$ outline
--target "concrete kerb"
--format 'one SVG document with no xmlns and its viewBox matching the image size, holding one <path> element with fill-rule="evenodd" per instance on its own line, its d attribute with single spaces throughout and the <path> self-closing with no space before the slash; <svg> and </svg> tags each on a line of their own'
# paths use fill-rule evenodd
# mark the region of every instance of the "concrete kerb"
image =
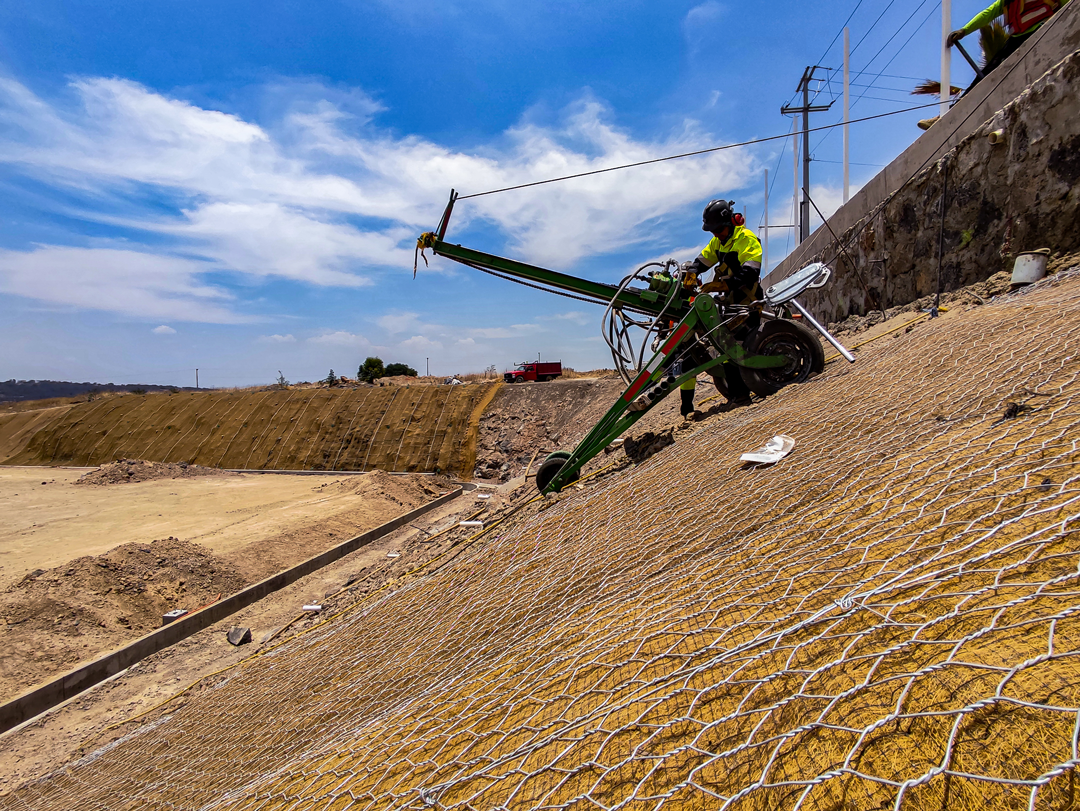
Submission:
<svg viewBox="0 0 1080 811">
<path fill-rule="evenodd" d="M 186 616 L 27 692 L 0 706 L 0 734 L 7 732 L 126 669 L 137 662 L 178 642 L 210 626 L 305 576 L 402 527 L 425 513 L 445 504 L 462 494 L 464 488 L 460 487 L 424 505 L 240 591 L 197 612 Z"/>
</svg>

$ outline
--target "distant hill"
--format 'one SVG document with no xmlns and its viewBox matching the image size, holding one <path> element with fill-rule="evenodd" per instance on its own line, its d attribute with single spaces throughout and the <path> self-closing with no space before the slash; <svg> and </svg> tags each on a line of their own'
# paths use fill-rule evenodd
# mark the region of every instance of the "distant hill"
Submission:
<svg viewBox="0 0 1080 811">
<path fill-rule="evenodd" d="M 10 380 L 0 382 L 0 402 L 15 402 L 63 397 L 73 397 L 93 391 L 102 392 L 132 391 L 138 388 L 148 392 L 155 392 L 175 390 L 182 391 L 195 391 L 194 387 L 180 387 L 144 384 L 122 384 L 41 380 Z"/>
</svg>

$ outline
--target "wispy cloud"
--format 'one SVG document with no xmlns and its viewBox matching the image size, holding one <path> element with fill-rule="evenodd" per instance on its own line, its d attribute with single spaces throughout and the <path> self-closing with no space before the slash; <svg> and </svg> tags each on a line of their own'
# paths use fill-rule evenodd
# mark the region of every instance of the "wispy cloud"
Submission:
<svg viewBox="0 0 1080 811">
<path fill-rule="evenodd" d="M 272 276 L 318 286 L 355 287 L 374 284 L 389 270 L 408 267 L 416 232 L 436 221 L 448 187 L 478 191 L 600 169 L 712 145 L 715 139 L 690 122 L 663 139 L 640 140 L 613 124 L 607 107 L 588 96 L 570 106 L 557 126 L 520 125 L 471 150 L 454 150 L 417 136 L 392 136 L 372 123 L 381 107 L 363 95 L 306 82 L 274 86 L 280 117 L 263 125 L 162 94 L 124 79 L 90 77 L 71 83 L 75 100 L 46 101 L 11 79 L 0 80 L 0 160 L 42 183 L 81 196 L 84 217 L 155 235 L 155 247 L 122 244 L 77 248 L 45 246 L 17 257 L 9 252 L 0 266 L 4 291 L 45 301 L 151 317 L 212 321 L 240 320 L 222 291 L 196 281 L 200 275 L 227 270 L 258 283 Z M 655 225 L 690 201 L 704 199 L 719 189 L 740 187 L 756 168 L 744 152 L 728 151 L 621 172 L 607 173 L 504 195 L 477 198 L 459 205 L 458 224 L 479 218 L 499 227 L 514 251 L 544 265 L 565 266 L 579 259 L 655 239 Z M 122 252 L 152 258 L 159 275 L 118 274 L 107 269 Z M 75 273 L 62 267 L 61 258 L 95 269 L 91 278 L 65 292 L 63 280 Z M 144 202 L 149 193 L 175 201 L 171 216 Z M 104 215 L 99 204 L 104 197 L 121 203 L 126 216 Z M 45 273 L 35 284 L 30 265 Z M 162 234 L 172 242 L 158 248 Z"/>
<path fill-rule="evenodd" d="M 231 296 L 222 289 L 199 282 L 198 278 L 205 270 L 203 263 L 176 257 L 129 250 L 47 246 L 28 251 L 0 251 L 0 291 L 58 304 L 136 315 L 150 319 L 186 320 L 223 323 L 235 323 L 252 320 L 231 311 L 228 306 Z"/>
<path fill-rule="evenodd" d="M 273 334 L 271 335 L 260 336 L 257 340 L 262 343 L 277 344 L 296 343 L 296 338 L 291 334 L 287 334 L 283 335 L 279 334 Z"/>
<path fill-rule="evenodd" d="M 160 325 L 152 330 L 151 329 L 152 333 L 160 335 L 174 335 L 177 331 L 173 328 L 166 325 Z"/>
<path fill-rule="evenodd" d="M 350 347 L 372 347 L 373 345 L 370 340 L 363 336 L 345 331 L 335 331 L 313 336 L 307 339 L 309 343 L 337 346 Z"/>
</svg>

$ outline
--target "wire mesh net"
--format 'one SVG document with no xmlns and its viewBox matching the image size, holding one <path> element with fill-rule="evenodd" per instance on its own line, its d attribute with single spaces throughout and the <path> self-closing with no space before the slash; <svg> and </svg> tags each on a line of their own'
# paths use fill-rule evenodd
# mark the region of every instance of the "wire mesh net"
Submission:
<svg viewBox="0 0 1080 811">
<path fill-rule="evenodd" d="M 1080 367 L 1076 329 L 1080 281 L 1067 275 L 989 306 L 934 320 L 866 346 L 854 367 L 831 365 L 815 380 L 713 421 L 633 470 L 532 507 L 442 568 L 399 581 L 394 591 L 359 601 L 341 616 L 225 674 L 177 710 L 133 729 L 121 740 L 1 800 L 4 808 L 290 809 L 309 808 L 812 809 L 1071 808 L 1080 805 L 1075 784 L 1080 728 Z M 795 453 L 772 468 L 742 465 L 737 457 L 776 432 L 797 437 Z"/>
</svg>

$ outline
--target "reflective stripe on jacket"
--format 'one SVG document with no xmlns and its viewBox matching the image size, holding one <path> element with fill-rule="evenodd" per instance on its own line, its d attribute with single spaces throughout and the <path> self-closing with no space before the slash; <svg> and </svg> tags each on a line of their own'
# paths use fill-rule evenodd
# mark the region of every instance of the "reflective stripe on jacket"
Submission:
<svg viewBox="0 0 1080 811">
<path fill-rule="evenodd" d="M 716 269 L 716 278 L 733 276 L 744 266 L 755 269 L 760 273 L 762 254 L 761 242 L 754 233 L 744 226 L 736 226 L 730 238 L 722 244 L 715 235 L 702 251 L 698 260 L 708 268 L 718 265 Z"/>
</svg>

